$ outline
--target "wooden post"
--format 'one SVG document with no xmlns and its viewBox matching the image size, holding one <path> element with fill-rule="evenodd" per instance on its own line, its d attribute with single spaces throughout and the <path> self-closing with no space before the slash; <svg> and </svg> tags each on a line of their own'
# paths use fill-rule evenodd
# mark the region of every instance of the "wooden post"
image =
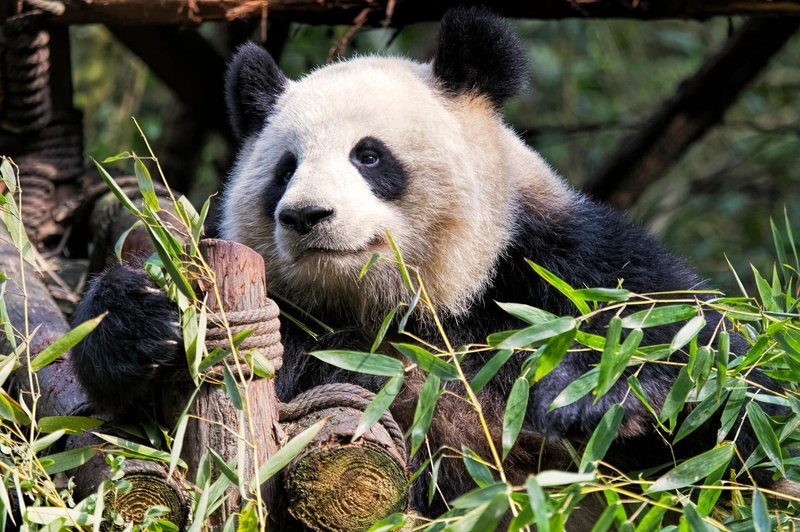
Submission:
<svg viewBox="0 0 800 532">
<path fill-rule="evenodd" d="M 237 410 L 226 391 L 217 384 L 203 383 L 189 410 L 190 417 L 185 436 L 182 456 L 188 466 L 190 479 L 195 479 L 202 454 L 208 449 L 213 449 L 226 461 L 236 460 L 240 446 L 240 434 L 244 437 L 245 486 L 247 486 L 258 467 L 278 449 L 282 434 L 278 424 L 278 403 L 273 380 L 255 377 L 247 379 L 246 385 L 238 384 L 244 407 L 242 411 Z M 211 286 L 200 285 L 200 289 L 207 297 L 209 314 L 223 310 L 228 313 L 264 308 L 268 304 L 263 259 L 258 253 L 243 245 L 227 241 L 210 239 L 201 241 L 200 250 L 216 279 L 219 301 Z M 240 508 L 242 502 L 238 487 L 230 486 L 223 506 L 208 520 L 211 530 L 220 530 L 228 518 Z M 164 407 L 174 414 L 181 411 L 194 390 L 191 382 L 173 387 L 164 400 Z M 262 484 L 261 494 L 271 511 L 277 494 L 274 481 Z M 237 368 L 230 364 L 231 373 L 239 380 Z M 277 370 L 280 365 L 279 360 L 272 360 Z M 248 369 L 242 360 L 243 369 Z"/>
</svg>

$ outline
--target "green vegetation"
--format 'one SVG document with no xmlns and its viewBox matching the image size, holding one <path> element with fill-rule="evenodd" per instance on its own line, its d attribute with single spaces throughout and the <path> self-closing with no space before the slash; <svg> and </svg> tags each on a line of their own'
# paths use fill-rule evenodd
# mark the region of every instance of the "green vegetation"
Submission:
<svg viewBox="0 0 800 532">
<path fill-rule="evenodd" d="M 396 530 L 408 524 L 418 530 L 489 530 L 503 522 L 511 530 L 563 530 L 588 508 L 595 508 L 594 530 L 753 530 L 792 529 L 800 523 L 798 498 L 754 486 L 748 472 L 764 468 L 776 479 L 800 480 L 800 306 L 800 258 L 788 216 L 770 226 L 778 259 L 767 275 L 752 267 L 754 290 L 750 295 L 739 277 L 734 278 L 744 293 L 738 298 L 706 293 L 634 294 L 620 287 L 576 289 L 531 262 L 531 275 L 540 275 L 575 304 L 579 316 L 560 317 L 526 305 L 503 303 L 503 309 L 520 319 L 520 329 L 493 333 L 483 345 L 451 346 L 445 335 L 392 344 L 401 359 L 374 352 L 330 351 L 313 354 L 333 365 L 390 378 L 363 416 L 358 431 L 367 430 L 389 406 L 410 369 L 418 368 L 427 374 L 407 437 L 413 454 L 424 453 L 424 463 L 413 475 L 430 479 L 429 498 L 437 497 L 436 478 L 443 460 L 462 460 L 475 483 L 474 489 L 451 502 L 449 512 L 432 521 L 396 513 L 373 525 L 372 530 Z M 161 461 L 180 471 L 185 413 L 173 427 L 151 427 L 125 438 L 108 434 L 96 419 L 72 416 L 35 420 L 36 401 L 10 395 L 6 387 L 11 373 L 30 357 L 30 340 L 36 333 L 12 330 L 4 305 L 0 312 L 13 351 L 0 355 L 0 449 L 0 526 L 11 521 L 26 530 L 100 529 L 109 498 L 131 488 L 124 476 L 125 458 Z M 722 411 L 717 445 L 689 459 L 644 472 L 618 471 L 602 460 L 622 424 L 622 406 L 611 407 L 587 442 L 561 442 L 574 463 L 567 471 L 544 470 L 515 485 L 507 479 L 505 459 L 520 436 L 530 388 L 574 350 L 595 351 L 599 365 L 564 389 L 551 408 L 562 407 L 590 394 L 599 399 L 618 380 L 626 377 L 630 392 L 647 406 L 657 431 L 671 444 L 687 437 L 714 414 Z M 147 269 L 180 306 L 189 372 L 197 384 L 206 380 L 205 369 L 228 350 L 236 357 L 243 334 L 231 339 L 230 349 L 207 352 L 203 345 L 206 314 L 190 283 L 200 275 L 213 284 L 197 248 L 207 207 L 198 212 L 182 197 L 173 199 L 176 217 L 161 211 L 153 194 L 153 183 L 144 161 L 158 161 L 125 153 L 108 160 L 133 160 L 143 199 L 141 207 L 130 201 L 98 165 L 108 185 L 147 228 L 158 252 L 149 260 Z M 226 486 L 238 484 L 246 499 L 239 516 L 238 531 L 263 530 L 271 504 L 243 480 L 253 473 L 241 470 L 243 461 L 227 465 L 211 450 L 204 450 L 203 464 L 191 489 L 193 515 L 192 530 L 201 530 L 207 518 L 221 503 Z M 489 452 L 483 456 L 468 448 L 436 449 L 424 444 L 437 400 L 445 394 L 457 394 L 474 406 L 482 425 Z M 48 454 L 64 435 L 92 431 L 113 448 L 105 457 L 112 476 L 85 500 L 73 501 L 74 484 L 63 474 L 93 458 L 99 449 L 88 447 Z M 492 437 L 476 394 L 514 355 L 525 360 L 506 404 L 499 446 Z M 389 329 L 402 330 L 411 312 L 437 313 L 421 279 L 412 277 L 395 248 L 396 256 L 376 259 L 396 261 L 408 289 L 408 300 L 388 316 L 374 345 L 378 346 Z M 644 364 L 677 364 L 668 357 L 680 349 L 689 356 L 663 405 L 651 404 L 637 377 Z M 4 159 L 2 173 L 8 192 L 0 202 L 4 222 L 22 251 L 29 250 L 13 194 L 16 186 L 14 168 Z M 92 329 L 99 319 L 80 325 L 25 365 L 29 380 Z M 260 481 L 278 473 L 315 435 L 320 422 L 286 444 L 283 450 L 257 468 Z M 682 324 L 669 345 L 640 345 L 644 328 L 667 324 Z M 761 447 L 750 456 L 742 456 L 732 441 L 744 422 L 751 425 Z M 165 508 L 154 507 L 133 530 L 174 531 L 175 525 L 164 519 Z M 757 368 L 783 383 L 783 394 L 751 387 L 750 373 Z M 464 358 L 488 351 L 494 353 L 481 372 L 469 380 L 460 367 Z M 714 310 L 726 318 L 706 343 L 697 341 L 707 312 Z M 584 332 L 585 324 L 602 316 L 612 316 L 604 336 Z M 743 335 L 751 345 L 746 352 L 729 353 L 731 334 Z M 224 383 L 232 401 L 246 409 L 230 371 Z M 768 403 L 784 406 L 785 414 L 769 417 L 761 406 Z M 241 361 L 262 369 L 267 362 L 241 352 Z M 742 471 L 730 470 L 729 461 L 736 455 L 745 463 Z M 121 526 L 120 517 L 106 511 L 106 519 Z M 212 479 L 210 463 L 220 468 L 219 476 Z M 142 439 L 141 434 L 161 435 Z"/>
</svg>

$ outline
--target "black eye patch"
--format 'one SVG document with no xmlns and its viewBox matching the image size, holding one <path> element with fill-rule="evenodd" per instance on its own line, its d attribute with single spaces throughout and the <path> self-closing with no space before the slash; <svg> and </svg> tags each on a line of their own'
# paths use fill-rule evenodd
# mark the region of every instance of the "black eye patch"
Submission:
<svg viewBox="0 0 800 532">
<path fill-rule="evenodd" d="M 373 137 L 365 137 L 358 142 L 351 152 L 349 158 L 352 164 L 357 168 L 376 196 L 390 201 L 399 199 L 405 190 L 407 178 L 406 171 L 401 163 L 383 142 Z"/>
<path fill-rule="evenodd" d="M 265 212 L 268 217 L 273 217 L 278 203 L 283 195 L 287 185 L 293 176 L 297 168 L 297 158 L 292 152 L 286 152 L 281 157 L 275 166 L 269 183 L 264 192 L 264 204 Z"/>
</svg>

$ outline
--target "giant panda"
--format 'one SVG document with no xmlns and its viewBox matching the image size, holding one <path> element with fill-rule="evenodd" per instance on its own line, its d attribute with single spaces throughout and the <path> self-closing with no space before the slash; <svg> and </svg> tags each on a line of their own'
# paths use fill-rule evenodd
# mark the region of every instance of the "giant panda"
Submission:
<svg viewBox="0 0 800 532">
<path fill-rule="evenodd" d="M 303 309 L 336 330 L 314 339 L 288 322 L 283 324 L 284 366 L 277 376 L 277 390 L 283 402 L 323 382 L 353 382 L 377 391 L 382 380 L 339 370 L 307 355 L 308 351 L 335 348 L 368 349 L 386 313 L 409 296 L 396 263 L 380 259 L 361 280 L 358 273 L 374 253 L 394 257 L 386 235 L 389 231 L 412 271 L 422 279 L 452 346 L 482 343 L 491 332 L 520 328 L 521 323 L 498 307 L 497 302 L 527 303 L 561 316 L 577 312 L 571 302 L 532 271 L 525 259 L 535 261 L 575 287 L 623 287 L 639 294 L 699 288 L 701 280 L 680 260 L 624 217 L 570 187 L 504 123 L 501 112 L 504 101 L 527 88 L 529 71 L 524 47 L 507 22 L 481 9 L 452 10 L 442 19 L 437 51 L 429 64 L 401 58 L 362 56 L 324 66 L 295 81 L 289 81 L 263 47 L 245 44 L 231 61 L 226 77 L 226 98 L 232 125 L 242 144 L 222 200 L 221 235 L 249 246 L 264 256 L 271 293 Z M 141 270 L 121 265 L 95 280 L 78 309 L 76 322 L 110 309 L 109 317 L 72 353 L 77 375 L 97 404 L 120 404 L 119 389 L 127 388 L 129 401 L 140 401 L 168 369 L 183 361 L 173 308 Z M 629 391 L 624 378 L 595 404 L 591 396 L 554 411 L 547 411 L 555 396 L 599 361 L 597 353 L 575 352 L 531 388 L 523 436 L 507 463 L 513 481 L 541 467 L 568 467 L 569 462 L 553 443 L 563 438 L 587 439 L 611 405 L 621 403 L 625 411 L 621 430 L 606 459 L 622 469 L 633 470 L 669 462 L 675 458 L 654 429 L 648 411 Z M 431 448 L 467 446 L 481 453 L 487 450 L 473 410 L 462 401 L 443 395 L 429 433 Z M 475 487 L 457 459 L 444 463 L 439 479 L 442 497 L 427 505 L 423 475 L 413 490 L 416 509 L 432 516 L 444 510 L 446 501 Z M 513 358 L 479 395 L 495 436 L 500 432 L 503 408 L 523 359 Z M 645 364 L 637 373 L 649 399 L 661 405 L 675 378 L 676 366 Z M 412 372 L 391 411 L 402 427 L 409 427 L 423 376 Z M 677 458 L 712 448 L 716 429 L 713 422 L 674 448 Z M 405 329 L 439 343 L 430 314 L 419 310 Z M 466 356 L 462 363 L 467 377 L 476 374 L 492 353 Z M 647 328 L 646 343 L 669 343 L 675 328 Z M 746 457 L 757 445 L 747 426 L 738 435 L 739 452 Z M 604 334 L 605 323 L 598 319 L 585 330 Z M 745 350 L 745 342 L 736 336 L 733 350 Z M 720 319 L 708 315 L 709 329 Z M 763 376 L 756 377 L 763 385 L 774 386 Z"/>
</svg>

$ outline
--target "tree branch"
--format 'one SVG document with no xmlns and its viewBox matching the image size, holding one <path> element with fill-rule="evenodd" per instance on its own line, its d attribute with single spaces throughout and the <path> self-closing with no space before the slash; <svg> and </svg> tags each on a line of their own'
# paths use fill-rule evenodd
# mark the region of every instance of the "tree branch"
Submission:
<svg viewBox="0 0 800 532">
<path fill-rule="evenodd" d="M 680 84 L 676 94 L 662 105 L 640 128 L 623 139 L 617 150 L 585 185 L 585 190 L 597 198 L 621 208 L 629 207 L 648 186 L 664 175 L 693 142 L 697 140 L 722 119 L 725 112 L 735 101 L 744 88 L 765 68 L 769 61 L 793 35 L 800 25 L 800 18 L 755 18 L 747 21 L 720 50 L 715 54 L 692 76 Z"/>
<path fill-rule="evenodd" d="M 350 24 L 365 7 L 372 10 L 365 25 L 379 26 L 385 22 L 387 5 L 395 5 L 390 24 L 400 26 L 416 22 L 438 20 L 447 9 L 465 3 L 458 0 L 399 0 L 392 2 L 384 0 L 130 0 L 66 0 L 64 13 L 53 20 L 69 24 L 97 23 L 134 24 L 197 24 L 203 21 L 261 18 L 266 10 L 270 14 L 278 14 L 294 21 L 316 24 Z M 496 0 L 488 2 L 467 2 L 483 4 L 508 17 L 551 19 L 596 17 L 601 18 L 632 18 L 637 19 L 688 18 L 703 19 L 720 15 L 724 16 L 754 14 L 800 16 L 800 3 L 796 0 L 542 0 L 523 2 L 519 0 Z"/>
</svg>

